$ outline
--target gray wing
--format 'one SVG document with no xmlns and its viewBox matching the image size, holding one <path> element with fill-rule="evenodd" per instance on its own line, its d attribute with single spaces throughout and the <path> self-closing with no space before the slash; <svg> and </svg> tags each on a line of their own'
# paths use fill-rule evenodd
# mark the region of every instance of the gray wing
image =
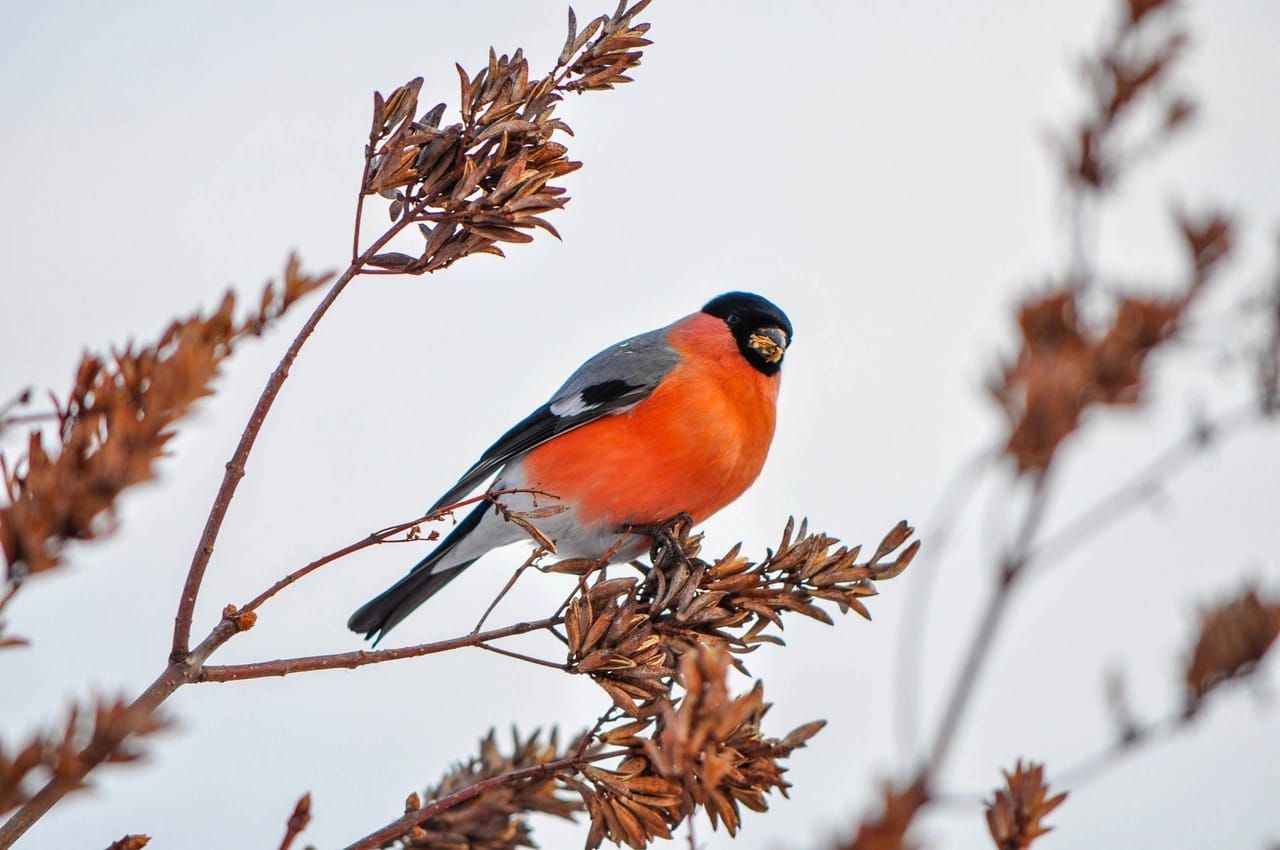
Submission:
<svg viewBox="0 0 1280 850">
<path fill-rule="evenodd" d="M 679 361 L 680 356 L 667 342 L 664 328 L 633 337 L 602 351 L 585 362 L 553 395 L 548 401 L 498 439 L 437 503 L 432 510 L 454 503 L 477 487 L 512 459 L 561 434 L 602 417 L 624 411 L 646 398 Z"/>
</svg>

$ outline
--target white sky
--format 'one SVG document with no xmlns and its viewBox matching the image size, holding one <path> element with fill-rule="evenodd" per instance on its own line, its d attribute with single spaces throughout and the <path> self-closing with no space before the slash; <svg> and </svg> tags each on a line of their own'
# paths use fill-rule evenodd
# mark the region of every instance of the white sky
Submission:
<svg viewBox="0 0 1280 850">
<path fill-rule="evenodd" d="M 796 324 L 772 458 L 756 488 L 706 525 L 711 551 L 742 540 L 761 553 L 793 512 L 848 540 L 872 543 L 902 516 L 923 524 L 951 471 L 997 432 L 980 382 L 995 352 L 1008 348 L 1014 297 L 1061 266 L 1061 204 L 1043 139 L 1077 103 L 1071 67 L 1110 11 L 1107 2 L 864 3 L 655 3 L 652 47 L 633 86 L 565 104 L 583 170 L 569 179 L 574 202 L 554 219 L 566 242 L 544 240 L 425 279 L 368 278 L 351 287 L 303 353 L 261 437 L 204 585 L 197 630 L 292 567 L 426 507 L 495 436 L 537 404 L 586 356 L 622 337 L 670 322 L 725 289 L 757 290 L 782 304 Z M 8 4 L 0 18 L 0 264 L 0 396 L 29 384 L 64 389 L 79 349 L 152 337 L 169 317 L 213 304 L 228 284 L 251 296 L 295 246 L 312 269 L 343 263 L 371 92 L 424 74 L 424 103 L 456 97 L 455 59 L 475 68 L 491 43 L 549 64 L 563 40 L 563 2 L 476 3 Z M 431 782 L 490 726 L 586 725 L 605 701 L 593 684 L 476 651 L 360 669 L 181 691 L 168 706 L 181 726 L 154 743 L 149 767 L 108 769 L 31 832 L 24 847 L 102 847 L 125 832 L 150 832 L 159 847 L 275 846 L 296 796 L 314 793 L 313 844 L 335 847 L 398 815 L 405 793 Z M 1240 437 L 1176 480 L 1154 511 L 1142 511 L 1031 588 L 1006 626 L 947 779 L 956 790 L 987 790 L 1018 755 L 1047 760 L 1050 775 L 1108 739 L 1101 671 L 1122 664 L 1144 716 L 1173 706 L 1195 604 L 1252 576 L 1276 580 L 1280 534 L 1275 435 Z M 6 742 L 50 716 L 71 696 L 141 689 L 161 667 L 185 568 L 223 467 L 262 383 L 302 316 L 235 356 L 216 395 L 183 430 L 159 482 L 126 500 L 119 536 L 77 552 L 72 570 L 29 586 L 6 616 L 36 646 L 0 656 L 0 712 Z M 1280 215 L 1278 6 L 1246 0 L 1194 6 L 1195 49 L 1186 76 L 1205 107 L 1192 133 L 1134 181 L 1104 221 L 1100 249 L 1113 270 L 1130 280 L 1172 275 L 1169 202 L 1219 202 L 1245 216 L 1232 286 L 1202 312 L 1222 317 L 1261 276 Z M 746 820 L 744 848 L 819 848 L 854 822 L 895 760 L 891 671 L 909 573 L 871 602 L 876 621 L 789 625 L 787 650 L 766 649 L 750 660 L 774 701 L 771 732 L 824 716 L 831 725 L 792 761 L 793 798 Z M 1190 736 L 1141 755 L 1070 797 L 1040 847 L 1258 847 L 1280 835 L 1280 712 L 1237 692 L 1224 697 Z M 1203 345 L 1164 361 L 1163 406 L 1108 416 L 1103 431 L 1072 443 L 1052 528 L 1179 433 L 1194 405 L 1221 410 L 1248 391 L 1227 372 L 1205 366 L 1239 326 L 1217 322 L 1196 333 Z M 383 547 L 331 567 L 263 609 L 259 627 L 218 654 L 224 663 L 357 648 L 345 617 L 420 555 L 406 547 Z M 932 720 L 987 583 L 986 561 L 1006 506 L 998 487 L 977 494 L 934 598 L 924 711 Z M 466 632 L 519 554 L 489 559 L 394 633 L 407 644 Z M 985 847 L 980 811 L 932 816 L 923 832 L 938 847 Z M 499 610 L 494 625 L 545 613 L 564 594 L 563 582 L 537 576 Z M 539 822 L 542 847 L 576 847 L 582 831 Z M 730 845 L 703 828 L 708 848 Z"/>
</svg>

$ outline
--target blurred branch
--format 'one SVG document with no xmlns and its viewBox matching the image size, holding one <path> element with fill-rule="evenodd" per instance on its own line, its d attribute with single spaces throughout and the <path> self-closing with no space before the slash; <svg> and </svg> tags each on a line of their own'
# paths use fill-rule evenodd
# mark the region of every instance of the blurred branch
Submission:
<svg viewBox="0 0 1280 850">
<path fill-rule="evenodd" d="M 17 807 L 17 812 L 0 827 L 0 846 L 8 847 L 44 812 L 62 797 L 85 787 L 85 778 L 92 769 L 105 762 L 122 764 L 138 761 L 142 755 L 136 748 L 137 739 L 153 734 L 168 725 L 154 711 L 138 705 L 127 705 L 121 700 L 98 699 L 84 706 L 72 704 L 65 721 L 57 731 L 36 736 L 10 759 L 0 749 L 0 813 Z M 28 796 L 27 788 L 43 776 L 44 782 L 35 793 Z"/>
<path fill-rule="evenodd" d="M 979 617 L 979 626 L 971 640 L 947 701 L 927 762 L 924 778 L 936 777 L 946 760 L 994 640 L 1010 602 L 1015 584 L 1025 571 L 1033 540 L 1042 522 L 1049 495 L 1048 474 L 1044 472 L 1033 475 L 1029 500 L 1013 542 L 1002 559 L 996 585 L 988 602 Z"/>
<path fill-rule="evenodd" d="M 32 424 L 44 424 L 58 421 L 59 417 L 58 413 L 54 411 L 39 412 L 24 414 L 17 414 L 0 418 L 0 432 L 11 427 Z"/>
<path fill-rule="evenodd" d="M 34 418 L 34 421 L 43 421 L 49 414 L 15 414 L 11 412 L 30 403 L 33 393 L 32 388 L 28 387 L 20 391 L 12 398 L 0 404 L 0 435 L 2 435 L 5 429 L 15 424 L 21 424 Z"/>
<path fill-rule="evenodd" d="M 142 723 L 144 718 L 151 718 L 159 706 L 179 687 L 191 681 L 204 660 L 239 630 L 235 619 L 225 616 L 207 638 L 192 651 L 183 663 L 169 665 L 154 682 L 139 695 L 127 708 L 128 716 Z M 55 776 L 21 806 L 0 828 L 0 848 L 8 848 L 73 788 Z M 90 746 L 76 753 L 75 764 L 76 787 L 83 785 L 84 778 L 94 769 L 111 757 L 111 751 L 99 746 Z"/>
<path fill-rule="evenodd" d="M 943 561 L 955 527 L 988 466 L 998 457 L 1000 445 L 977 453 L 957 470 L 942 491 L 925 535 L 930 541 L 929 550 L 922 562 L 914 566 L 914 591 L 903 599 L 903 612 L 898 633 L 893 678 L 895 708 L 893 719 L 900 756 L 905 759 L 914 756 L 919 736 L 921 695 L 920 676 L 929 623 L 928 612 L 939 573 L 938 568 Z"/>
<path fill-rule="evenodd" d="M 0 649 L 10 648 L 27 645 L 28 641 L 23 638 L 15 636 L 6 636 L 5 631 L 6 622 L 0 618 Z M 12 600 L 22 586 L 21 582 L 15 582 L 10 583 L 5 591 L 0 596 L 0 614 L 2 614 L 5 608 Z"/>
<path fill-rule="evenodd" d="M 329 275 L 305 275 L 295 254 L 289 257 L 279 287 L 270 281 L 246 316 L 238 316 L 236 294 L 228 291 L 215 309 L 171 322 L 150 344 L 129 344 L 108 354 L 82 354 L 71 389 L 63 396 L 49 394 L 56 411 L 56 427 L 29 432 L 24 453 L 11 465 L 0 455 L 0 470 L 7 503 L 0 505 L 0 546 L 6 559 L 6 577 L 10 583 L 59 567 L 67 545 L 100 538 L 112 530 L 121 495 L 152 477 L 178 425 L 198 401 L 210 394 L 222 364 L 247 338 L 259 336 L 300 300 L 329 280 Z"/>
<path fill-rule="evenodd" d="M 1163 742 L 1191 728 L 1202 713 L 1206 698 L 1228 683 L 1237 683 L 1255 675 L 1280 636 L 1280 598 L 1267 598 L 1247 584 L 1240 592 L 1203 610 L 1192 647 L 1185 660 L 1184 705 L 1156 720 L 1141 722 L 1134 720 L 1128 705 L 1122 679 L 1111 681 L 1108 687 L 1109 704 L 1117 727 L 1113 742 L 1056 774 L 1059 783 L 1075 790 L 1095 780 L 1112 767 L 1143 749 Z M 945 798 L 956 801 L 975 801 L 975 794 L 946 794 Z"/>
<path fill-rule="evenodd" d="M 1029 555 L 1029 561 L 1033 563 L 1032 576 L 1041 576 L 1077 547 L 1091 540 L 1103 530 L 1119 521 L 1145 502 L 1151 494 L 1202 455 L 1206 448 L 1243 431 L 1249 426 L 1260 421 L 1257 405 L 1251 402 L 1239 408 L 1228 411 L 1211 420 L 1196 422 L 1190 431 L 1155 456 L 1128 480 L 1044 538 Z"/>
</svg>

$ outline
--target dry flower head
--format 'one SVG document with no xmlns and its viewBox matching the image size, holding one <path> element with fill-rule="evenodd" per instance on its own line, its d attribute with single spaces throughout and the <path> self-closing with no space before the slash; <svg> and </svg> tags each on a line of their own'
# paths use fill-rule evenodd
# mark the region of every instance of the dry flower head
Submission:
<svg viewBox="0 0 1280 850">
<path fill-rule="evenodd" d="M 421 823 L 399 841 L 399 847 L 421 850 L 513 850 L 524 847 L 534 847 L 527 818 L 528 813 L 539 812 L 569 819 L 583 808 L 577 800 L 565 796 L 553 775 L 521 782 L 501 785 L 435 815 Z M 503 752 L 492 730 L 481 742 L 479 754 L 456 766 L 421 797 L 414 792 L 406 801 L 406 814 L 445 796 L 509 772 L 546 763 L 561 757 L 555 731 L 544 737 L 538 731 L 524 738 L 513 729 L 510 752 Z"/>
<path fill-rule="evenodd" d="M 174 426 L 198 400 L 210 394 L 221 363 L 244 337 L 259 335 L 303 296 L 324 284 L 330 276 L 304 274 L 296 257 L 289 257 L 280 288 L 268 282 L 254 311 L 244 319 L 236 319 L 236 297 L 229 291 L 214 312 L 173 322 L 151 345 L 130 344 L 108 356 L 83 355 L 70 392 L 64 399 L 51 398 L 56 410 L 55 446 L 38 429 L 30 433 L 25 457 L 11 465 L 0 457 L 8 503 L 0 507 L 0 539 L 11 583 L 58 566 L 66 543 L 94 539 L 108 530 L 117 499 L 125 489 L 154 477 L 154 466 L 174 434 Z"/>
<path fill-rule="evenodd" d="M 1194 713 L 1211 691 L 1227 681 L 1251 674 L 1273 646 L 1280 631 L 1280 600 L 1264 599 L 1254 587 L 1247 587 L 1236 597 L 1201 611 L 1199 633 L 1187 663 L 1185 674 L 1187 713 Z"/>
<path fill-rule="evenodd" d="M 1012 773 L 1004 771 L 1005 787 L 995 790 L 993 798 L 986 806 L 986 819 L 996 850 L 1028 850 L 1036 839 L 1050 831 L 1051 827 L 1043 825 L 1042 820 L 1067 798 L 1066 791 L 1049 797 L 1049 788 L 1043 777 L 1043 765 L 1029 762 L 1025 766 L 1019 758 Z"/>
<path fill-rule="evenodd" d="M 424 241 L 418 256 L 397 252 L 380 253 L 372 258 L 371 265 L 401 273 L 419 274 L 444 269 L 461 258 L 478 252 L 505 256 L 498 243 L 530 243 L 534 227 L 560 237 L 543 215 L 566 205 L 565 189 L 550 182 L 578 169 L 582 164 L 568 159 L 566 147 L 552 138 L 573 132 L 554 112 L 565 93 L 609 89 L 632 80 L 626 73 L 640 64 L 649 24 L 633 22 L 650 0 L 628 5 L 623 0 L 613 14 L 594 18 L 580 32 L 572 10 L 564 49 L 550 72 L 534 80 L 521 48 L 509 56 L 490 50 L 488 63 L 473 75 L 457 65 L 460 87 L 460 121 L 441 127 L 447 106 L 442 102 L 418 115 L 418 98 L 423 80 L 417 77 L 384 97 L 376 92 L 361 195 L 377 194 L 389 201 L 388 212 L 393 223 L 417 223 Z"/>
<path fill-rule="evenodd" d="M 923 780 L 917 780 L 911 784 L 900 787 L 886 784 L 882 791 L 882 803 L 878 813 L 866 817 L 860 824 L 851 842 L 841 845 L 840 850 L 914 850 L 916 845 L 909 842 L 907 836 L 915 817 L 928 800 Z"/>
<path fill-rule="evenodd" d="M 707 646 L 723 646 L 735 654 L 734 663 L 745 672 L 740 657 L 766 643 L 783 644 L 770 627 L 782 628 L 784 615 L 792 611 L 831 625 L 831 616 L 818 602 L 831 602 L 840 612 L 852 611 L 870 619 L 863 599 L 876 594 L 875 583 L 893 578 L 905 570 L 919 549 L 919 541 L 908 542 L 914 530 L 903 521 L 889 531 L 871 557 L 859 563 L 861 547 L 842 547 L 835 538 L 808 530 L 807 523 L 788 521 L 777 549 L 757 564 L 742 556 L 737 545 L 713 563 L 700 559 L 701 539 L 681 517 L 656 534 L 651 559 L 653 565 L 643 580 L 635 577 L 609 578 L 598 562 L 585 562 L 597 577 L 571 600 L 565 615 L 570 670 L 592 676 L 622 711 L 639 718 L 643 704 L 667 695 L 682 654 Z M 569 570 L 583 570 L 583 562 L 571 562 Z"/>
<path fill-rule="evenodd" d="M 1115 295 L 1110 315 L 1101 321 L 1087 321 L 1081 314 L 1077 292 L 1067 285 L 1025 301 L 1018 312 L 1020 347 L 1016 358 L 1005 365 L 991 383 L 991 393 L 1008 418 L 1010 431 L 1005 450 L 1022 472 L 1039 472 L 1048 468 L 1063 440 L 1079 428 L 1083 417 L 1092 406 L 1132 405 L 1141 400 L 1147 356 L 1176 335 L 1193 300 L 1202 290 L 1232 246 L 1232 224 L 1225 216 L 1213 214 L 1200 218 L 1178 216 L 1178 228 L 1189 258 L 1190 273 L 1182 292 L 1168 297 L 1130 294 Z"/>
<path fill-rule="evenodd" d="M 667 695 L 646 706 L 641 719 L 629 719 L 601 733 L 600 739 L 606 744 L 624 748 L 625 754 L 616 769 L 586 765 L 578 779 L 567 782 L 580 791 L 592 821 L 586 848 L 596 848 L 606 839 L 638 850 L 657 838 L 670 838 L 674 827 L 698 809 L 704 809 L 714 827 L 722 822 L 732 836 L 741 826 L 740 805 L 761 813 L 768 808 L 766 793 L 776 790 L 785 795 L 788 784 L 783 778 L 784 768 L 778 763 L 823 728 L 823 720 L 805 724 L 780 739 L 764 737 L 759 724 L 770 706 L 764 701 L 760 682 L 745 694 L 729 696 L 727 680 L 732 658 L 723 648 L 706 647 L 687 652 L 680 658 L 679 681 L 683 694 L 677 699 Z"/>
</svg>

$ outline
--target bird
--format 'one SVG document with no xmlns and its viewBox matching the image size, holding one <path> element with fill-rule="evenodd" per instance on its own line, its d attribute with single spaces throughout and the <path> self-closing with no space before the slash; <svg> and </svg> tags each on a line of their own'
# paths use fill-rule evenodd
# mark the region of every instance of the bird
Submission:
<svg viewBox="0 0 1280 850">
<path fill-rule="evenodd" d="M 503 492 L 501 508 L 493 499 L 481 500 L 435 548 L 394 585 L 358 609 L 348 620 L 348 628 L 377 643 L 396 625 L 489 551 L 529 537 L 509 515 L 539 507 L 536 526 L 561 558 L 632 560 L 648 549 L 652 539 L 634 532 L 684 516 L 699 524 L 736 499 L 758 478 L 772 442 L 783 359 L 794 335 L 791 323 L 782 309 L 758 294 L 734 291 L 712 298 L 699 310 L 668 325 L 621 341 L 586 360 L 544 404 L 501 436 L 434 504 L 432 513 L 459 502 L 492 477 L 489 493 Z"/>
</svg>

